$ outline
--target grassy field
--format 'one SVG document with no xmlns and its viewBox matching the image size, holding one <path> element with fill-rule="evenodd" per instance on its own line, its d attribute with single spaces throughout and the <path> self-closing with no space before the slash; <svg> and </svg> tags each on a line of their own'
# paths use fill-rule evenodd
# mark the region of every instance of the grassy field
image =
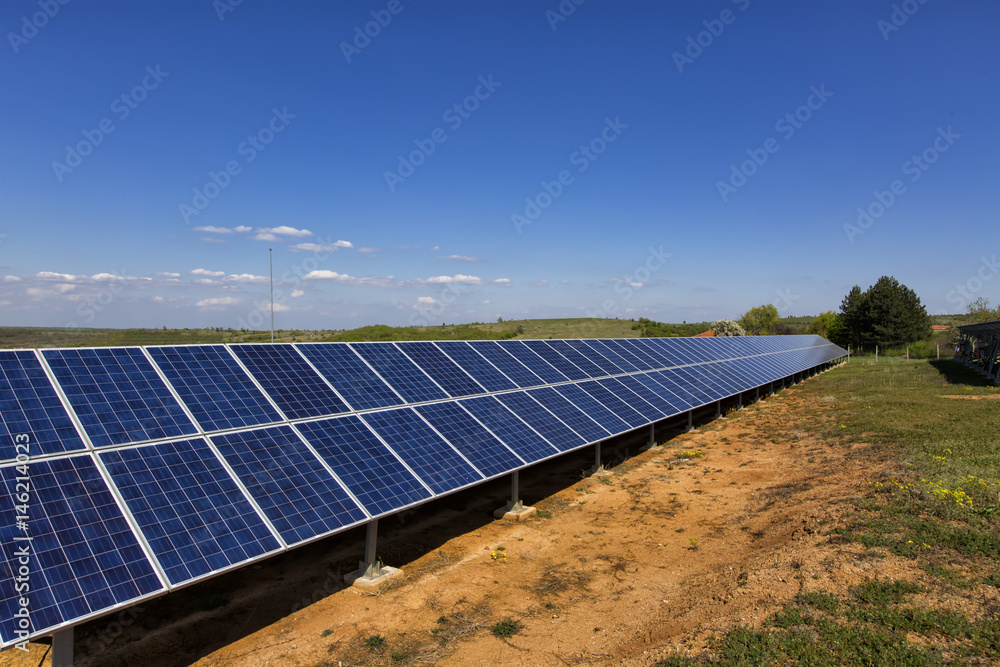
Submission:
<svg viewBox="0 0 1000 667">
<path fill-rule="evenodd" d="M 871 477 L 863 481 L 864 493 L 850 502 L 847 521 L 829 531 L 830 544 L 855 543 L 865 546 L 866 556 L 875 561 L 893 556 L 910 561 L 926 574 L 919 583 L 874 576 L 844 595 L 818 591 L 802 594 L 758 629 L 738 625 L 715 637 L 709 654 L 694 657 L 677 655 L 659 663 L 664 667 L 707 664 L 746 665 L 787 664 L 836 665 L 900 665 L 997 664 L 1000 658 L 1000 611 L 995 602 L 1000 582 L 1000 406 L 1000 389 L 986 385 L 982 377 L 951 361 L 864 359 L 822 376 L 809 389 L 825 396 L 835 419 L 821 435 L 846 447 L 866 444 L 865 456 L 871 458 Z M 788 424 L 789 431 L 803 424 Z"/>
</svg>

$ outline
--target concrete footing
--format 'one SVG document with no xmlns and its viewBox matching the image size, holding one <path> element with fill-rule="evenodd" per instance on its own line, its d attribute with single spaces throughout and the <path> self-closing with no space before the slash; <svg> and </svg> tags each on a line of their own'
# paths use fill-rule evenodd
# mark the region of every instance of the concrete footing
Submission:
<svg viewBox="0 0 1000 667">
<path fill-rule="evenodd" d="M 384 566 L 379 563 L 374 564 L 370 566 L 362 562 L 358 570 L 354 572 L 344 575 L 344 580 L 345 584 L 359 588 L 366 589 L 376 588 L 386 582 L 403 576 L 403 570 L 388 566 Z"/>
<path fill-rule="evenodd" d="M 494 517 L 497 519 L 506 519 L 516 521 L 534 514 L 538 510 L 534 507 L 528 506 L 524 506 L 522 502 L 518 501 L 513 503 L 509 502 L 502 507 L 494 511 Z"/>
</svg>

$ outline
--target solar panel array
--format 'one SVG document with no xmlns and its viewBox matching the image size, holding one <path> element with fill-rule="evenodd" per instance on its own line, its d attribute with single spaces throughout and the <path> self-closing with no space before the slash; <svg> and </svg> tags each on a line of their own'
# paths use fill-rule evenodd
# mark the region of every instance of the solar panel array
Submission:
<svg viewBox="0 0 1000 667">
<path fill-rule="evenodd" d="M 846 351 L 817 336 L 694 339 L 556 340 L 202 345 L 0 351 L 0 465 L 10 520 L 0 521 L 0 646 L 17 642 L 19 597 L 30 599 L 30 636 L 35 637 L 476 484 L 564 453 L 808 370 L 844 356 Z M 31 544 L 28 571 L 22 569 L 24 544 Z M 29 591 L 15 587 L 15 581 L 28 581 Z"/>
</svg>

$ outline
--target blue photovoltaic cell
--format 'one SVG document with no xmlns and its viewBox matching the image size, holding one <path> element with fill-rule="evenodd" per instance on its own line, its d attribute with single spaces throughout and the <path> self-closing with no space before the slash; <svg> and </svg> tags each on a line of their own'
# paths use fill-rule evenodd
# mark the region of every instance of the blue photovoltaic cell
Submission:
<svg viewBox="0 0 1000 667">
<path fill-rule="evenodd" d="M 630 339 L 622 339 L 618 342 L 625 348 L 631 350 L 642 359 L 648 361 L 655 369 L 660 369 L 675 365 L 670 359 L 660 352 L 659 348 L 652 344 L 645 342 L 650 339 Z"/>
<path fill-rule="evenodd" d="M 631 407 L 598 381 L 592 381 L 579 384 L 578 386 L 592 396 L 599 402 L 629 424 L 633 428 L 647 424 L 648 420 L 641 414 Z"/>
<path fill-rule="evenodd" d="M 77 349 L 50 349 L 42 352 L 95 447 L 195 434 L 197 430 L 139 347 L 123 348 Z"/>
<path fill-rule="evenodd" d="M 374 517 L 393 512 L 433 496 L 369 428 L 356 415 L 341 418 L 296 424 L 297 428 L 334 471 L 344 484 Z"/>
<path fill-rule="evenodd" d="M 535 353 L 522 342 L 506 340 L 496 343 L 502 348 L 531 370 L 534 374 L 543 379 L 545 384 L 564 382 L 568 379 L 554 367 Z"/>
<path fill-rule="evenodd" d="M 551 444 L 561 451 L 565 451 L 587 443 L 586 441 L 534 400 L 523 392 L 500 394 L 496 397 L 513 412 L 538 432 Z"/>
<path fill-rule="evenodd" d="M 32 456 L 79 450 L 86 448 L 70 418 L 35 354 L 30 351 L 0 351 L 0 460 L 14 459 L 19 452 Z M 19 448 L 15 447 L 15 442 L 27 446 Z"/>
<path fill-rule="evenodd" d="M 522 343 L 542 358 L 558 370 L 558 371 L 571 380 L 578 380 L 588 378 L 590 376 L 572 363 L 551 346 L 545 340 L 527 340 Z"/>
<path fill-rule="evenodd" d="M 528 463 L 534 462 L 558 453 L 557 449 L 543 438 L 493 396 L 475 398 L 456 402 L 477 419 Z"/>
<path fill-rule="evenodd" d="M 625 358 L 616 350 L 607 345 L 606 341 L 598 340 L 587 340 L 586 344 L 620 368 L 624 372 L 628 373 L 638 371 L 637 367 Z"/>
<path fill-rule="evenodd" d="M 528 395 L 535 399 L 588 442 L 596 442 L 610 436 L 609 432 L 575 405 L 551 387 L 546 387 L 527 391 Z"/>
<path fill-rule="evenodd" d="M 653 419 L 661 419 L 666 416 L 677 414 L 681 410 L 676 410 L 671 403 L 642 383 L 634 376 L 624 376 L 615 379 L 651 406 L 661 416 L 655 416 L 656 413 L 644 412 L 647 416 L 654 415 Z"/>
<path fill-rule="evenodd" d="M 474 465 L 488 477 L 493 477 L 511 471 L 524 465 L 523 461 L 514 454 L 467 412 L 453 402 L 449 402 L 415 407 L 417 411 Z"/>
<path fill-rule="evenodd" d="M 674 371 L 667 371 L 653 372 L 648 375 L 672 392 L 680 399 L 687 404 L 687 409 L 691 409 L 702 405 L 704 401 L 687 389 L 684 385 L 684 381 Z"/>
<path fill-rule="evenodd" d="M 449 398 L 446 393 L 392 343 L 351 343 L 352 349 L 367 360 L 387 383 L 409 403 L 422 402 Z"/>
<path fill-rule="evenodd" d="M 564 342 L 598 367 L 602 369 L 604 375 L 615 375 L 625 372 L 619 367 L 610 360 L 588 344 L 585 340 L 566 340 Z"/>
<path fill-rule="evenodd" d="M 0 540 L 3 546 L 0 570 L 0 637 L 4 644 L 16 640 L 18 598 L 22 595 L 28 598 L 32 635 L 165 589 L 89 454 L 47 461 L 32 461 L 26 476 L 13 465 L 3 469 L 3 508 L 9 518 L 0 523 Z M 29 544 L 29 590 L 19 592 L 14 588 L 21 555 Z M 29 497 L 27 505 L 28 531 L 18 529 L 15 523 L 17 495 L 26 491 Z M 32 537 L 30 542 L 17 538 Z"/>
<path fill-rule="evenodd" d="M 100 456 L 171 584 L 176 585 L 219 571 L 280 549 L 281 545 L 202 438 L 164 443 L 99 452 Z"/>
<path fill-rule="evenodd" d="M 444 341 L 437 343 L 437 346 L 463 369 L 476 379 L 484 388 L 491 392 L 514 389 L 518 386 L 465 341 Z"/>
<path fill-rule="evenodd" d="M 246 366 L 271 398 L 290 419 L 324 416 L 350 411 L 347 406 L 309 365 L 303 357 L 289 344 L 239 344 L 230 347 Z"/>
<path fill-rule="evenodd" d="M 363 419 L 407 464 L 436 494 L 444 493 L 482 480 L 483 476 L 467 462 L 420 418 L 412 409 L 407 408 L 363 414 Z"/>
<path fill-rule="evenodd" d="M 706 403 L 712 402 L 713 397 L 701 378 L 691 374 L 687 368 L 676 368 L 662 371 L 672 382 L 681 386 L 690 394 L 694 397 L 696 406 L 700 406 Z"/>
<path fill-rule="evenodd" d="M 538 386 L 545 384 L 544 380 L 534 373 L 494 341 L 473 341 L 468 343 L 473 349 L 481 354 L 520 388 Z"/>
<path fill-rule="evenodd" d="M 653 340 L 655 345 L 660 346 L 664 353 L 677 359 L 679 365 L 684 365 L 693 363 L 693 361 L 687 352 L 678 345 L 679 338 L 659 338 Z"/>
<path fill-rule="evenodd" d="M 284 426 L 210 436 L 212 441 L 288 546 L 365 521 L 368 517 L 290 427 Z"/>
<path fill-rule="evenodd" d="M 542 341 L 553 348 L 587 376 L 591 378 L 602 377 L 610 374 L 602 368 L 592 361 L 587 356 L 582 354 L 574 347 L 570 345 L 568 341 L 555 339 Z"/>
<path fill-rule="evenodd" d="M 207 431 L 221 430 L 281 421 L 282 417 L 223 345 L 200 345 L 191 346 L 149 347 L 149 353 L 202 428 Z"/>
<path fill-rule="evenodd" d="M 363 410 L 401 404 L 405 402 L 347 345 L 343 343 L 296 344 L 296 348 L 311 362 L 349 404 L 355 410 Z"/>
<path fill-rule="evenodd" d="M 657 421 L 663 417 L 663 413 L 652 405 L 631 389 L 623 384 L 618 377 L 599 381 L 600 384 L 626 403 L 634 410 L 640 413 L 644 418 L 646 423 Z"/>
<path fill-rule="evenodd" d="M 606 339 L 602 341 L 608 348 L 617 352 L 620 357 L 628 361 L 631 365 L 640 370 L 651 370 L 655 365 L 646 356 L 641 354 L 636 350 L 624 344 L 623 341 L 616 339 Z"/>
<path fill-rule="evenodd" d="M 641 383 L 670 405 L 672 409 L 666 415 L 675 414 L 687 411 L 692 406 L 689 402 L 666 386 L 655 377 L 653 373 L 639 374 L 633 376 L 637 382 Z"/>
<path fill-rule="evenodd" d="M 487 393 L 471 376 L 464 371 L 431 342 L 399 342 L 397 346 L 451 395 L 455 397 Z"/>
<path fill-rule="evenodd" d="M 566 384 L 553 388 L 560 394 L 569 400 L 612 434 L 622 433 L 631 430 L 632 426 L 620 418 L 585 391 L 575 384 Z"/>
</svg>

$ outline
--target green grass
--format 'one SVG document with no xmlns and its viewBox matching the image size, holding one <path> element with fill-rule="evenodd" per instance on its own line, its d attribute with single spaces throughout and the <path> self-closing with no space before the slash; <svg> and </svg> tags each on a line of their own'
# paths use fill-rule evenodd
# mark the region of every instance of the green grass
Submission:
<svg viewBox="0 0 1000 667">
<path fill-rule="evenodd" d="M 491 631 L 494 636 L 500 638 L 508 638 L 517 634 L 522 628 L 522 624 L 508 617 L 501 620 L 494 625 Z"/>
<path fill-rule="evenodd" d="M 887 558 L 891 554 L 911 561 L 922 571 L 920 581 L 868 579 L 843 595 L 825 591 L 802 592 L 758 629 L 737 625 L 715 636 L 707 653 L 696 656 L 672 656 L 659 665 L 721 664 L 902 665 L 970 664 L 1000 659 L 1000 620 L 979 586 L 1000 587 L 1000 484 L 997 479 L 1000 462 L 1000 405 L 990 400 L 949 399 L 943 396 L 996 396 L 1000 390 L 950 360 L 861 359 L 823 375 L 797 389 L 817 406 L 801 408 L 801 420 L 775 425 L 777 440 L 787 439 L 787 432 L 810 428 L 836 448 L 864 443 L 870 477 L 861 496 L 849 502 L 849 511 L 840 524 L 829 528 L 830 548 L 845 540 L 867 547 L 861 558 Z M 961 607 L 944 607 L 940 599 L 962 598 Z M 907 641 L 907 635 L 924 637 L 921 642 Z"/>
</svg>

